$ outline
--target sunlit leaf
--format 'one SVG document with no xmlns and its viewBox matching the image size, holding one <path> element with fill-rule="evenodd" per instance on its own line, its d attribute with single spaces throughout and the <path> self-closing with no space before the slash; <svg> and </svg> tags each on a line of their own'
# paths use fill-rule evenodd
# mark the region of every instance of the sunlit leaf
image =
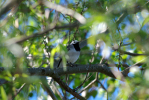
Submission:
<svg viewBox="0 0 149 100">
<path fill-rule="evenodd" d="M 6 93 L 2 85 L 1 87 L 0 85 L 1 91 L 2 100 L 8 100 L 7 97 Z"/>
<path fill-rule="evenodd" d="M 147 23 L 149 22 L 149 17 L 145 18 L 145 19 L 142 24 L 142 27 Z"/>
<path fill-rule="evenodd" d="M 61 0 L 56 0 L 56 3 L 59 3 L 60 1 Z"/>
<path fill-rule="evenodd" d="M 53 68 L 54 62 L 54 56 L 56 52 L 56 48 L 52 49 L 50 57 L 50 64 L 51 68 Z"/>
</svg>

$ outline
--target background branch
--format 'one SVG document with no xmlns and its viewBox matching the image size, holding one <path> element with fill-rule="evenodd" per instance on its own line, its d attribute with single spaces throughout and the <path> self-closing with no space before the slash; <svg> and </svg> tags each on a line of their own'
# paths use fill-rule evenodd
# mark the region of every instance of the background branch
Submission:
<svg viewBox="0 0 149 100">
<path fill-rule="evenodd" d="M 0 7 L 0 17 L 1 19 L 3 14 L 4 15 L 5 14 L 15 6 L 21 3 L 23 0 L 8 0 L 6 4 L 3 6 L 2 7 L 1 9 Z"/>
<path fill-rule="evenodd" d="M 48 85 L 46 77 L 42 77 L 40 78 L 42 83 L 42 84 L 44 88 L 51 97 L 53 100 L 58 100 L 54 93 L 53 92 L 50 87 L 50 85 Z"/>
<path fill-rule="evenodd" d="M 76 22 L 74 23 L 70 25 L 71 24 L 60 26 L 51 25 L 50 28 L 46 28 L 45 30 L 41 32 L 35 33 L 29 36 L 23 36 L 19 38 L 17 37 L 18 38 L 13 38 L 9 40 L 8 39 L 5 43 L 8 45 L 10 45 L 16 43 L 21 43 L 29 39 L 40 36 L 47 34 L 48 34 L 48 32 L 54 29 L 61 29 L 73 27 L 77 27 L 79 24 Z"/>
</svg>

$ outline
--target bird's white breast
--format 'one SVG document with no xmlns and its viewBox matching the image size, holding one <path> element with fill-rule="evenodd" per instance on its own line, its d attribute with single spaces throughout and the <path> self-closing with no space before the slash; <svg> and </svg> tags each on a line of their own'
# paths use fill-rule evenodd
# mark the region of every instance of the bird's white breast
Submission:
<svg viewBox="0 0 149 100">
<path fill-rule="evenodd" d="M 79 57 L 80 55 L 80 51 L 76 51 L 75 49 L 70 49 L 68 52 L 69 59 L 68 57 L 67 60 L 67 61 L 71 63 L 75 63 Z"/>
</svg>

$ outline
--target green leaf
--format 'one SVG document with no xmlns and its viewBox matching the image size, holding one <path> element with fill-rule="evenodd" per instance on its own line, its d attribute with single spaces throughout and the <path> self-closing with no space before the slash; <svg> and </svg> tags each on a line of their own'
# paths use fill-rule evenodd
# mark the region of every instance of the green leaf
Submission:
<svg viewBox="0 0 149 100">
<path fill-rule="evenodd" d="M 123 60 L 124 59 L 125 59 L 129 56 L 127 55 L 123 55 L 121 56 Z"/>
<path fill-rule="evenodd" d="M 33 95 L 33 93 L 29 93 L 29 97 L 32 97 Z"/>
<path fill-rule="evenodd" d="M 147 23 L 149 22 L 149 17 L 145 18 L 145 19 L 142 24 L 142 27 Z"/>
<path fill-rule="evenodd" d="M 94 98 L 96 97 L 97 93 L 96 89 L 95 91 L 94 89 L 91 93 Z"/>
<path fill-rule="evenodd" d="M 68 70 L 66 68 L 66 60 L 65 56 L 62 57 L 63 67 L 64 71 Z"/>
<path fill-rule="evenodd" d="M 2 100 L 8 100 L 7 97 L 6 93 L 2 85 L 0 88 L 1 88 L 1 92 Z"/>
<path fill-rule="evenodd" d="M 54 48 L 53 50 L 52 48 L 50 59 L 50 67 L 53 68 L 54 62 L 54 56 L 56 52 L 56 48 Z"/>
<path fill-rule="evenodd" d="M 59 2 L 60 4 L 60 0 L 56 0 L 57 5 Z"/>
<path fill-rule="evenodd" d="M 92 39 L 88 39 L 87 43 L 93 45 L 94 46 L 95 45 L 96 37 L 94 36 L 93 35 Z"/>
</svg>

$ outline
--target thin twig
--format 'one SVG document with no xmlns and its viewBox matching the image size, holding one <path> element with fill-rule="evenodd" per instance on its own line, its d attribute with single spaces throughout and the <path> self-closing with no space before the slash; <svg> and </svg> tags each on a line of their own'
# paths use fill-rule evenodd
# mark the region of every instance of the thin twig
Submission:
<svg viewBox="0 0 149 100">
<path fill-rule="evenodd" d="M 74 34 L 73 40 L 75 40 L 76 36 L 77 31 L 78 32 L 79 27 L 80 26 L 76 27 L 76 30 Z M 82 11 L 81 12 L 81 16 L 83 14 L 85 6 L 85 0 L 84 0 L 83 5 Z M 80 0 L 76 5 L 75 12 L 76 10 L 76 9 L 80 3 Z"/>
<path fill-rule="evenodd" d="M 70 44 L 70 40 L 71 28 L 69 28 L 69 32 L 68 33 L 69 37 L 68 40 L 68 44 Z M 69 24 L 71 24 L 72 17 L 70 15 L 70 19 Z"/>
<path fill-rule="evenodd" d="M 96 73 L 96 79 L 95 77 L 96 80 L 107 93 L 107 100 L 108 100 L 108 91 L 107 90 L 101 82 L 99 81 L 98 76 L 99 72 Z M 102 64 L 104 60 L 103 56 L 100 62 L 100 64 Z"/>
<path fill-rule="evenodd" d="M 65 16 L 65 15 L 61 13 L 64 18 L 69 22 L 69 21 Z"/>
<path fill-rule="evenodd" d="M 106 92 L 107 92 L 107 90 L 99 80 L 97 80 L 97 81 Z"/>
<path fill-rule="evenodd" d="M 82 84 L 81 84 L 76 88 L 72 90 L 77 91 L 80 87 L 81 89 L 82 85 L 87 81 L 88 78 L 89 80 L 88 76 L 89 72 L 87 72 L 85 79 L 82 83 Z M 89 68 L 94 57 L 94 53 L 96 52 L 94 52 L 91 58 L 91 59 L 90 63 Z"/>
<path fill-rule="evenodd" d="M 17 92 L 12 98 L 12 100 L 16 99 L 15 98 L 20 92 L 24 87 L 26 84 L 25 82 L 17 91 Z"/>
<path fill-rule="evenodd" d="M 121 49 L 122 42 L 120 42 L 119 49 L 119 53 L 118 58 L 119 56 L 118 60 L 119 64 L 118 69 L 119 70 L 121 58 L 120 47 Z"/>
<path fill-rule="evenodd" d="M 85 79 L 82 83 L 82 84 L 81 84 L 76 88 L 72 90 L 76 91 L 80 88 L 81 88 L 84 83 L 87 81 L 88 77 L 88 74 L 90 73 L 87 72 Z"/>
<path fill-rule="evenodd" d="M 53 81 L 52 86 L 57 93 L 60 97 L 62 100 L 63 96 L 62 95 L 57 88 L 54 83 Z"/>
<path fill-rule="evenodd" d="M 132 43 L 123 44 L 120 46 L 126 46 L 136 43 L 134 42 L 130 42 Z"/>
<path fill-rule="evenodd" d="M 132 53 L 126 51 L 120 50 L 121 55 L 122 54 L 126 54 L 132 56 L 148 56 L 149 54 L 144 54 Z"/>
<path fill-rule="evenodd" d="M 93 80 L 93 81 L 89 83 L 86 87 L 79 91 L 79 95 L 81 93 L 89 87 L 96 82 L 96 79 Z"/>
<path fill-rule="evenodd" d="M 79 24 L 75 22 L 76 23 L 74 23 L 70 25 L 71 24 L 60 26 L 56 26 L 52 24 L 50 28 L 49 27 L 43 31 L 41 32 L 35 33 L 29 36 L 23 36 L 18 39 L 19 38 L 13 38 L 9 40 L 8 39 L 5 43 L 8 45 L 11 45 L 15 43 L 21 43 L 29 39 L 37 37 L 42 36 L 48 33 L 48 32 L 53 30 L 54 29 L 60 29 L 73 27 L 77 27 Z"/>
<path fill-rule="evenodd" d="M 126 73 L 127 72 L 128 73 L 130 68 L 134 67 L 135 66 L 140 66 L 145 63 L 140 63 L 143 61 L 149 57 L 145 58 L 138 62 L 134 64 L 129 67 L 125 68 L 126 69 L 121 72 Z"/>
<path fill-rule="evenodd" d="M 51 89 L 47 82 L 46 77 L 43 77 L 42 75 L 41 81 L 44 88 L 51 97 L 53 100 L 59 100 L 57 98 Z"/>
</svg>

